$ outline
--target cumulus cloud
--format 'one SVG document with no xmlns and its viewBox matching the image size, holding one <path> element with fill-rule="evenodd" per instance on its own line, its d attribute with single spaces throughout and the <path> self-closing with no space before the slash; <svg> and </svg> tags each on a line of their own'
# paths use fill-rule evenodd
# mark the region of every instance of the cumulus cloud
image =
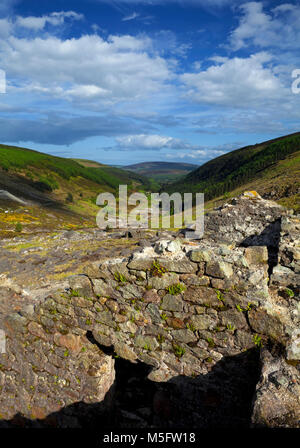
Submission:
<svg viewBox="0 0 300 448">
<path fill-rule="evenodd" d="M 150 53 L 150 39 L 144 36 L 138 37 L 127 36 L 109 36 L 106 40 L 97 35 L 85 35 L 81 37 L 63 40 L 52 36 L 31 38 L 19 38 L 13 35 L 0 44 L 0 56 L 2 61 L 2 66 L 10 79 L 22 79 L 28 91 L 32 87 L 33 91 L 40 90 L 58 97 L 66 98 L 79 97 L 97 98 L 101 97 L 108 102 L 114 102 L 126 99 L 135 99 L 143 97 L 151 93 L 159 91 L 171 75 L 167 61 L 157 55 Z"/>
<path fill-rule="evenodd" d="M 187 90 L 186 95 L 195 101 L 199 102 L 240 108 L 259 105 L 263 107 L 265 101 L 279 99 L 285 92 L 284 87 L 272 68 L 267 66 L 272 58 L 267 52 L 261 52 L 246 58 L 238 58 L 226 59 L 222 62 L 212 65 L 208 68 L 197 73 L 186 73 L 181 76 L 181 80 L 186 86 Z"/>
<path fill-rule="evenodd" d="M 174 159 L 174 157 L 182 160 L 191 159 L 190 162 L 196 162 L 203 163 L 210 160 L 220 156 L 226 153 L 234 150 L 242 146 L 242 143 L 238 142 L 233 142 L 235 143 L 231 143 L 218 146 L 198 146 L 198 149 L 192 149 L 188 151 L 180 152 L 182 151 L 176 151 L 174 155 L 174 153 L 165 153 L 165 157 L 169 159 Z"/>
<path fill-rule="evenodd" d="M 11 20 L 6 18 L 2 18 L 4 19 L 0 19 L 0 38 L 4 38 L 8 36 L 12 33 L 13 29 L 13 24 Z"/>
<path fill-rule="evenodd" d="M 253 45 L 263 48 L 270 47 L 276 47 L 282 49 L 295 49 L 299 48 L 300 34 L 300 4 L 296 5 L 287 3 L 278 6 L 272 9 L 268 12 L 264 12 L 263 3 L 259 2 L 249 2 L 239 6 L 242 13 L 238 27 L 231 33 L 230 40 L 230 45 L 233 50 L 238 50 Z"/>
<path fill-rule="evenodd" d="M 25 28 L 36 31 L 39 31 L 45 28 L 46 24 L 49 24 L 53 26 L 57 26 L 62 25 L 65 21 L 65 19 L 82 20 L 84 16 L 73 11 L 68 11 L 66 12 L 63 11 L 59 12 L 54 12 L 48 15 L 44 15 L 40 17 L 31 16 L 23 17 L 18 15 L 15 22 L 15 26 Z"/>
<path fill-rule="evenodd" d="M 151 150 L 174 149 L 188 149 L 195 148 L 194 146 L 180 139 L 175 138 L 167 136 L 163 136 L 154 134 L 153 135 L 141 134 L 136 135 L 130 135 L 122 137 L 117 138 L 116 141 L 119 149 L 124 150 Z"/>
</svg>

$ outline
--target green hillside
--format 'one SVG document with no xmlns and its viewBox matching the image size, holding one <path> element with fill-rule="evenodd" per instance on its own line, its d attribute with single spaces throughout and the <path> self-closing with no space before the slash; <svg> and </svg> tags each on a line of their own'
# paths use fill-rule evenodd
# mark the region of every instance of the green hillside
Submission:
<svg viewBox="0 0 300 448">
<path fill-rule="evenodd" d="M 133 183 L 137 183 L 149 189 L 150 183 L 141 176 L 136 175 L 126 171 L 104 165 L 88 167 L 74 160 L 53 156 L 28 149 L 9 146 L 0 145 L 0 167 L 5 171 L 15 171 L 29 169 L 33 169 L 28 172 L 30 177 L 41 172 L 47 172 L 47 176 L 40 179 L 40 183 L 45 183 L 45 189 L 54 190 L 58 188 L 59 178 L 68 180 L 79 177 L 113 189 L 117 189 L 121 181 L 126 182 L 129 186 Z"/>
<path fill-rule="evenodd" d="M 138 174 L 90 161 L 84 166 L 85 162 L 53 156 L 28 149 L 11 146 L 0 145 L 0 190 L 8 193 L 25 202 L 27 206 L 22 206 L 19 202 L 6 199 L 2 192 L 0 198 L 0 229 L 10 235 L 14 230 L 16 225 L 20 222 L 26 231 L 32 231 L 43 228 L 47 229 L 72 228 L 80 226 L 95 226 L 95 218 L 99 209 L 95 201 L 100 192 L 117 192 L 120 184 L 127 184 L 129 191 L 153 191 L 156 186 L 150 181 Z"/>
<path fill-rule="evenodd" d="M 269 182 L 269 190 L 281 190 L 282 198 L 285 194 L 284 185 L 292 184 L 292 194 L 297 194 L 297 184 L 299 190 L 299 158 L 296 153 L 300 150 L 300 132 L 273 140 L 239 149 L 226 154 L 210 161 L 206 163 L 179 181 L 174 183 L 168 187 L 169 192 L 179 191 L 180 192 L 204 192 L 206 201 L 225 195 L 241 187 L 252 184 L 259 184 L 261 189 L 265 195 L 269 195 L 264 186 L 264 181 Z M 276 174 L 283 161 L 289 159 L 289 166 L 280 171 L 280 176 Z M 273 183 L 269 181 L 274 173 Z M 275 199 L 280 199 L 280 197 L 275 197 Z"/>
<path fill-rule="evenodd" d="M 165 184 L 174 182 L 199 167 L 197 165 L 186 163 L 162 162 L 144 162 L 127 166 L 123 168 L 138 174 L 140 174 L 149 178 L 161 184 Z"/>
</svg>

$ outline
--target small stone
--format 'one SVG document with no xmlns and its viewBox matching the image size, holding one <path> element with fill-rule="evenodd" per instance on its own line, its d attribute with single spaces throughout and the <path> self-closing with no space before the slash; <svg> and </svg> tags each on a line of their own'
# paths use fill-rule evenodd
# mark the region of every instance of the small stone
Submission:
<svg viewBox="0 0 300 448">
<path fill-rule="evenodd" d="M 65 347 L 69 350 L 75 353 L 79 353 L 82 347 L 81 338 L 80 336 L 76 336 L 72 334 L 62 335 L 59 333 L 55 333 L 54 336 L 54 343 L 60 346 Z"/>
<path fill-rule="evenodd" d="M 186 285 L 191 286 L 208 286 L 210 282 L 210 281 L 209 277 L 205 276 L 202 274 L 198 276 L 199 275 L 191 274 L 183 274 L 181 275 L 180 276 L 180 281 L 184 282 Z"/>
<path fill-rule="evenodd" d="M 252 334 L 248 332 L 240 330 L 237 330 L 235 336 L 235 343 L 243 349 L 249 349 L 255 346 Z"/>
<path fill-rule="evenodd" d="M 162 321 L 158 308 L 155 304 L 150 303 L 147 307 L 146 309 L 150 316 L 152 322 L 154 323 L 161 324 L 162 322 Z"/>
<path fill-rule="evenodd" d="M 166 294 L 163 298 L 162 304 L 161 305 L 161 309 L 169 311 L 180 312 L 183 310 L 183 302 L 181 296 L 175 296 L 170 294 Z"/>
<path fill-rule="evenodd" d="M 245 257 L 248 263 L 251 264 L 257 265 L 258 264 L 266 264 L 268 261 L 268 250 L 266 246 L 253 246 L 245 249 Z"/>
<path fill-rule="evenodd" d="M 247 326 L 247 322 L 245 317 L 244 314 L 236 309 L 229 309 L 231 310 L 224 311 L 219 314 L 221 320 L 221 324 L 226 327 L 228 326 L 226 325 L 230 325 L 234 327 L 234 329 L 243 328 Z"/>
<path fill-rule="evenodd" d="M 211 251 L 207 250 L 202 250 L 199 249 L 191 251 L 190 256 L 191 261 L 196 262 L 209 262 L 211 259 L 213 255 Z"/>
<path fill-rule="evenodd" d="M 290 361 L 300 361 L 300 332 L 297 332 L 295 336 L 294 334 L 291 341 L 288 345 L 287 348 L 287 359 Z"/>
<path fill-rule="evenodd" d="M 167 252 L 174 253 L 180 252 L 182 249 L 181 243 L 179 239 L 175 239 L 177 240 L 168 241 L 170 240 L 162 240 L 156 243 L 155 247 L 154 248 L 155 252 L 159 253 L 160 254 Z"/>
<path fill-rule="evenodd" d="M 137 355 L 133 350 L 133 349 L 128 346 L 129 345 L 121 342 L 119 342 L 114 345 L 114 349 L 118 356 L 119 355 L 121 357 L 130 361 L 133 362 L 137 359 Z"/>
<path fill-rule="evenodd" d="M 184 296 L 184 300 L 190 302 L 195 303 L 200 305 L 211 306 L 219 306 L 220 302 L 217 297 L 216 291 L 214 289 L 206 287 L 189 287 L 185 292 Z"/>
<path fill-rule="evenodd" d="M 190 320 L 192 324 L 195 328 L 197 330 L 212 330 L 216 325 L 217 320 L 211 317 L 212 316 L 207 315 L 203 314 L 205 315 L 193 315 L 190 319 Z"/>
<path fill-rule="evenodd" d="M 175 341 L 182 342 L 187 344 L 191 342 L 195 342 L 197 341 L 197 337 L 195 335 L 191 330 L 187 329 L 178 329 L 180 330 L 176 330 L 172 331 L 172 335 Z"/>
<path fill-rule="evenodd" d="M 179 278 L 178 274 L 172 273 L 166 273 L 161 277 L 153 277 L 149 279 L 148 283 L 149 287 L 150 287 L 157 290 L 165 289 L 168 287 L 179 283 Z"/>
<path fill-rule="evenodd" d="M 179 259 L 174 259 L 160 258 L 159 257 L 158 262 L 167 269 L 167 271 L 171 272 L 182 273 L 182 274 L 187 273 L 193 273 L 197 271 L 198 267 L 196 263 L 193 263 L 186 258 L 187 257 L 183 257 Z"/>
<path fill-rule="evenodd" d="M 143 297 L 144 301 L 148 303 L 160 303 L 161 299 L 159 295 L 157 294 L 157 290 L 153 289 L 146 291 Z"/>
<path fill-rule="evenodd" d="M 111 327 L 115 327 L 115 323 L 110 312 L 109 311 L 105 311 L 97 314 L 97 321 L 99 321 L 101 323 Z"/>
<path fill-rule="evenodd" d="M 249 199 L 262 199 L 260 195 L 255 191 L 254 190 L 252 191 L 247 191 L 242 194 L 242 197 Z"/>
<path fill-rule="evenodd" d="M 106 306 L 114 313 L 118 313 L 119 307 L 116 301 L 111 299 L 106 302 Z"/>
<path fill-rule="evenodd" d="M 215 262 L 211 262 L 207 263 L 206 268 L 206 274 L 215 277 L 223 279 L 224 278 L 232 277 L 233 273 L 232 265 L 229 263 L 222 261 L 217 261 Z"/>
<path fill-rule="evenodd" d="M 28 331 L 32 334 L 46 341 L 50 338 L 44 330 L 42 326 L 35 322 L 30 322 L 30 323 L 28 326 Z"/>
<path fill-rule="evenodd" d="M 281 316 L 277 314 L 275 315 L 270 314 L 267 310 L 263 309 L 252 309 L 248 314 L 250 324 L 254 331 L 261 334 L 267 335 L 273 339 L 282 343 L 285 344 L 286 340 L 286 336 L 284 323 L 281 320 Z"/>
<path fill-rule="evenodd" d="M 87 276 L 85 275 L 73 275 L 68 278 L 68 281 L 71 289 L 79 293 L 80 296 L 87 297 L 92 297 L 94 296 L 91 282 Z"/>
<path fill-rule="evenodd" d="M 151 336 L 146 336 L 140 335 L 136 337 L 134 341 L 136 346 L 142 348 L 148 349 L 150 350 L 154 350 L 159 347 L 159 343 L 158 343 L 157 339 Z"/>
<path fill-rule="evenodd" d="M 167 323 L 169 327 L 176 329 L 182 329 L 186 328 L 186 326 L 184 322 L 179 318 L 167 318 Z"/>
</svg>

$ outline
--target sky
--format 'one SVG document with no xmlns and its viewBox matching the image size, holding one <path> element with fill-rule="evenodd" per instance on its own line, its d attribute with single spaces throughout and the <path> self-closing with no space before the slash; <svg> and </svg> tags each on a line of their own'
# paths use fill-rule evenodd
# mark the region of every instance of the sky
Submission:
<svg viewBox="0 0 300 448">
<path fill-rule="evenodd" d="M 34 149 L 63 157 L 86 158 L 109 164 L 124 165 L 146 161 L 186 162 L 200 164 L 234 149 L 298 131 L 300 118 L 300 96 L 292 92 L 292 71 L 300 68 L 300 1 L 175 0 L 39 0 L 0 0 L 0 72 L 6 76 L 6 93 L 0 93 L 0 142 Z"/>
</svg>

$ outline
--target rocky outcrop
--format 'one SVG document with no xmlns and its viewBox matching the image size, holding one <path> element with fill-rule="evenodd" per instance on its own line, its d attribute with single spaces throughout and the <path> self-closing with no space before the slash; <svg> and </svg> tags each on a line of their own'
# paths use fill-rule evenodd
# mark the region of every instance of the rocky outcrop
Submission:
<svg viewBox="0 0 300 448">
<path fill-rule="evenodd" d="M 262 379 L 257 383 L 252 425 L 299 427 L 299 240 L 299 219 L 271 202 L 263 200 L 253 193 L 247 193 L 207 218 L 207 235 L 201 240 L 164 239 L 143 247 L 129 256 L 101 259 L 83 267 L 81 275 L 70 275 L 66 288 L 58 289 L 31 307 L 6 317 L 3 323 L 7 338 L 7 353 L 0 355 L 0 405 L 2 418 L 11 419 L 17 412 L 29 419 L 42 418 L 75 402 L 94 403 L 102 401 L 114 384 L 114 359 L 104 352 L 106 347 L 114 351 L 115 355 L 136 364 L 140 362 L 150 367 L 148 378 L 154 383 L 175 385 L 176 394 L 171 404 L 160 398 L 167 393 L 157 394 L 152 406 L 172 407 L 184 397 L 190 423 L 203 427 L 222 424 L 222 416 L 227 415 L 226 425 L 230 427 L 230 402 L 239 410 L 247 403 L 250 411 L 252 397 L 239 395 L 238 388 L 247 388 L 246 374 L 262 349 Z M 237 389 L 231 383 L 224 389 L 223 380 L 235 374 Z M 209 417 L 212 408 L 220 409 L 213 419 Z M 237 416 L 231 425 L 243 423 Z M 186 418 L 183 413 L 180 418 L 183 423 Z"/>
<path fill-rule="evenodd" d="M 274 427 L 299 428 L 300 416 L 300 379 L 299 366 L 287 363 L 285 357 L 272 354 L 267 350 L 263 349 L 261 354 L 262 366 L 261 378 L 257 386 L 256 391 L 252 420 L 255 427 Z"/>
</svg>

